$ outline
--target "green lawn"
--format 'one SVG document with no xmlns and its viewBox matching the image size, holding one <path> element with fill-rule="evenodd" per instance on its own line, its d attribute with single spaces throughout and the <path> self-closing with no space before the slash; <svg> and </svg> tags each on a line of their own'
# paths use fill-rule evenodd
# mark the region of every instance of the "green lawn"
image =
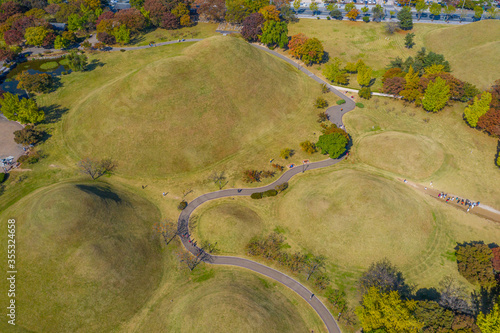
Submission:
<svg viewBox="0 0 500 333">
<path fill-rule="evenodd" d="M 215 32 L 218 24 L 214 23 L 198 23 L 192 27 L 186 27 L 174 30 L 168 30 L 159 28 L 138 36 L 131 40 L 130 46 L 140 46 L 147 45 L 151 42 L 157 43 L 174 40 L 183 39 L 197 39 L 210 37 L 219 34 Z"/>
<path fill-rule="evenodd" d="M 461 79 L 475 84 L 482 89 L 487 89 L 497 78 L 496 74 L 500 70 L 496 56 L 500 51 L 499 33 L 500 23 L 496 20 L 487 20 L 461 26 L 441 24 L 425 24 L 414 21 L 414 28 L 411 32 L 415 34 L 415 46 L 411 49 L 407 49 L 404 45 L 404 38 L 407 32 L 400 31 L 392 35 L 385 33 L 384 23 L 345 22 L 347 21 L 301 19 L 298 23 L 289 25 L 289 36 L 302 32 L 310 37 L 316 37 L 323 43 L 325 50 L 330 58 L 339 57 L 344 62 L 355 62 L 360 58 L 375 71 L 373 76 L 377 79 L 371 90 L 380 91 L 382 87 L 381 78 L 388 63 L 397 57 L 405 59 L 409 56 L 415 56 L 417 51 L 424 47 L 428 50 L 443 54 L 450 63 L 454 75 Z M 356 79 L 356 75 L 351 75 L 349 87 L 359 88 Z M 313 65 L 312 70 L 320 74 L 322 66 Z"/>
<path fill-rule="evenodd" d="M 461 118 L 462 103 L 435 114 L 429 114 L 412 107 L 404 107 L 401 102 L 387 99 L 374 98 L 364 102 L 365 108 L 348 113 L 345 120 L 347 129 L 353 139 L 353 147 L 348 160 L 328 169 L 308 172 L 292 179 L 290 189 L 276 197 L 257 200 L 247 198 L 212 202 L 197 211 L 197 226 L 195 232 L 197 239 L 218 242 L 223 253 L 245 257 L 245 246 L 254 235 L 265 235 L 274 230 L 283 231 L 291 251 L 298 250 L 326 255 L 329 261 L 328 271 L 335 285 L 348 290 L 352 304 L 356 304 L 356 280 L 371 262 L 386 258 L 401 268 L 406 277 L 419 287 L 436 287 L 444 276 L 451 274 L 465 282 L 458 274 L 455 261 L 448 258 L 457 242 L 476 240 L 496 243 L 500 237 L 500 225 L 450 207 L 403 184 L 398 178 L 404 178 L 428 185 L 432 179 L 434 188 L 482 202 L 496 208 L 500 208 L 500 187 L 493 185 L 500 183 L 500 172 L 492 163 L 497 140 L 467 127 Z"/>
</svg>

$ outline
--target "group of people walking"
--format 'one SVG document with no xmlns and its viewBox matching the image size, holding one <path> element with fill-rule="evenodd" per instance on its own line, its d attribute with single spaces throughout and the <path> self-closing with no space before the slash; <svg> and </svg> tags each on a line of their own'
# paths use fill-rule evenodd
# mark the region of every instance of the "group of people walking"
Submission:
<svg viewBox="0 0 500 333">
<path fill-rule="evenodd" d="M 467 199 L 451 196 L 445 193 L 442 192 L 438 194 L 438 198 L 440 198 L 446 201 L 446 202 L 450 202 L 467 207 L 467 212 L 475 207 L 480 205 L 480 202 L 474 202 Z"/>
</svg>

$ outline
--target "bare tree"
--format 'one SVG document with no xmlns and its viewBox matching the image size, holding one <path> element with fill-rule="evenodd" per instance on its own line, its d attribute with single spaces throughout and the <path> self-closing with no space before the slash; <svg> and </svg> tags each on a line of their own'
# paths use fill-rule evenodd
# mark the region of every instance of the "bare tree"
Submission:
<svg viewBox="0 0 500 333">
<path fill-rule="evenodd" d="M 81 172 L 85 174 L 90 176 L 94 181 L 103 175 L 112 172 L 116 167 L 115 163 L 110 159 L 97 160 L 90 158 L 85 158 L 79 161 L 77 165 Z"/>
<path fill-rule="evenodd" d="M 213 243 L 213 244 L 208 241 L 209 240 L 204 240 L 202 243 L 202 248 L 206 251 L 211 254 L 216 254 L 220 252 L 220 250 L 217 246 L 217 242 Z"/>
<path fill-rule="evenodd" d="M 191 189 L 185 189 L 187 190 L 183 191 L 183 199 L 189 194 L 193 192 L 193 190 Z"/>
<path fill-rule="evenodd" d="M 392 35 L 397 30 L 398 26 L 399 25 L 395 22 L 388 22 L 385 24 L 385 28 L 386 32 Z"/>
<path fill-rule="evenodd" d="M 174 222 L 167 219 L 165 222 L 161 223 L 155 223 L 153 227 L 156 231 L 162 235 L 167 246 L 177 235 L 179 235 L 178 227 L 177 226 Z"/>
<path fill-rule="evenodd" d="M 192 271 L 202 262 L 213 262 L 213 260 L 212 256 L 208 253 L 202 248 L 201 249 L 197 249 L 199 253 L 195 256 L 189 252 L 179 252 L 178 257 L 180 262 L 184 262 L 191 271 Z"/>
<path fill-rule="evenodd" d="M 325 267 L 326 259 L 327 258 L 321 255 L 317 256 L 313 255 L 311 255 L 306 258 L 305 265 L 305 269 L 307 276 L 307 280 L 309 280 L 312 275 L 317 271 Z"/>
<path fill-rule="evenodd" d="M 407 284 L 401 272 L 385 258 L 375 263 L 372 263 L 368 270 L 362 275 L 359 281 L 360 290 L 364 295 L 371 287 L 375 287 L 379 289 L 383 292 L 398 291 L 402 297 L 410 297 L 413 287 Z"/>
<path fill-rule="evenodd" d="M 452 277 L 447 275 L 440 283 L 440 297 L 439 304 L 444 307 L 456 312 L 467 314 L 472 314 L 472 310 L 470 304 L 470 298 L 465 287 Z"/>
<path fill-rule="evenodd" d="M 214 183 L 219 189 L 220 190 L 228 183 L 227 178 L 224 171 L 220 172 L 213 172 L 210 177 L 209 179 L 214 182 Z"/>
</svg>

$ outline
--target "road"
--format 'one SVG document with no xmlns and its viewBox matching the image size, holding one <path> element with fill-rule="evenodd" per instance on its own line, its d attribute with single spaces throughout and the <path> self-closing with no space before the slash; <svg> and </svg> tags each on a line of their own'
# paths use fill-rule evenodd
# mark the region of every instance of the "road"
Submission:
<svg viewBox="0 0 500 333">
<path fill-rule="evenodd" d="M 205 194 L 198 197 L 189 203 L 187 207 L 181 213 L 178 219 L 178 229 L 181 236 L 181 241 L 186 249 L 196 256 L 204 253 L 203 250 L 196 246 L 190 236 L 189 229 L 189 220 L 191 215 L 198 207 L 207 202 L 213 200 L 227 197 L 240 196 L 250 196 L 252 193 L 261 192 L 272 189 L 279 185 L 289 181 L 293 177 L 307 171 L 331 166 L 341 161 L 344 157 L 337 159 L 328 159 L 321 161 L 297 166 L 285 172 L 278 180 L 264 187 L 247 189 L 228 189 Z M 293 278 L 283 273 L 254 261 L 242 258 L 225 256 L 216 256 L 206 254 L 206 258 L 204 261 L 210 264 L 235 266 L 247 269 L 266 276 L 275 280 L 283 284 L 294 291 L 306 301 L 318 314 L 323 321 L 329 332 L 336 333 L 342 332 L 327 307 L 317 297 L 311 297 L 312 292 Z M 259 45 L 253 44 L 252 45 L 279 58 L 296 67 L 317 82 L 328 86 L 330 91 L 346 101 L 346 103 L 340 106 L 337 105 L 329 107 L 326 112 L 331 121 L 339 126 L 343 125 L 342 120 L 343 115 L 355 108 L 355 102 L 332 86 L 325 82 L 305 68 L 297 64 L 292 60 L 286 57 Z"/>
</svg>

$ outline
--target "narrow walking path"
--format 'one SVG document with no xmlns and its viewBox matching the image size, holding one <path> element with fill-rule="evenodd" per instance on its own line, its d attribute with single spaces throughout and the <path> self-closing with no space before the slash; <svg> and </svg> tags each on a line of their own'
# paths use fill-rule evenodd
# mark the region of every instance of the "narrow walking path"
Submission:
<svg viewBox="0 0 500 333">
<path fill-rule="evenodd" d="M 325 160 L 295 167 L 287 171 L 277 180 L 271 184 L 259 188 L 243 189 L 228 189 L 205 194 L 200 196 L 189 203 L 187 207 L 181 213 L 178 219 L 178 229 L 181 236 L 180 238 L 185 248 L 196 256 L 204 254 L 204 261 L 209 264 L 237 266 L 248 269 L 273 279 L 285 285 L 302 297 L 318 314 L 323 321 L 328 331 L 334 333 L 340 333 L 341 331 L 336 321 L 326 306 L 317 297 L 312 297 L 313 293 L 300 283 L 289 276 L 272 268 L 266 266 L 251 260 L 237 257 L 223 256 L 216 256 L 207 254 L 200 248 L 194 245 L 190 237 L 189 228 L 189 220 L 192 213 L 200 206 L 208 201 L 226 197 L 239 196 L 249 196 L 253 193 L 266 191 L 286 182 L 296 175 L 307 171 L 331 166 L 341 161 L 344 158 L 334 159 L 329 158 Z M 312 73 L 307 69 L 297 64 L 292 60 L 260 45 L 252 44 L 252 45 L 281 59 L 295 66 L 300 70 L 316 81 L 321 84 L 325 84 L 329 87 L 330 91 L 346 101 L 342 106 L 336 105 L 329 107 L 326 112 L 330 120 L 338 126 L 343 126 L 342 119 L 343 115 L 355 108 L 355 102 L 351 99 Z M 177 42 L 166 42 L 161 45 L 171 44 Z M 185 40 L 187 42 L 197 40 Z"/>
</svg>

